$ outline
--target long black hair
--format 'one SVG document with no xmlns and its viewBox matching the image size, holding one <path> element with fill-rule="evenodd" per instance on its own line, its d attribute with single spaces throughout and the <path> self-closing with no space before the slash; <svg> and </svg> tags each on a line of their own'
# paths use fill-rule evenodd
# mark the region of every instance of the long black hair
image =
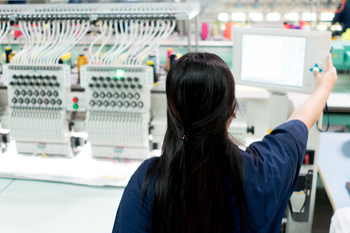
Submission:
<svg viewBox="0 0 350 233">
<path fill-rule="evenodd" d="M 171 68 L 167 76 L 166 85 L 167 105 L 167 130 L 164 138 L 162 155 L 153 162 L 148 170 L 142 186 L 141 197 L 141 204 L 149 185 L 153 184 L 154 191 L 151 229 L 153 233 L 209 233 L 233 232 L 236 224 L 240 224 L 240 229 L 244 229 L 246 225 L 242 162 L 237 147 L 229 136 L 227 130 L 227 123 L 234 111 L 235 99 L 235 84 L 231 71 L 225 62 L 216 55 L 208 53 L 190 53 L 181 57 Z M 237 207 L 240 214 L 240 222 L 233 222 L 232 207 L 228 203 L 229 195 L 235 195 L 237 199 Z M 232 185 L 228 186 L 228 180 Z M 151 182 L 153 178 L 156 182 Z"/>
</svg>

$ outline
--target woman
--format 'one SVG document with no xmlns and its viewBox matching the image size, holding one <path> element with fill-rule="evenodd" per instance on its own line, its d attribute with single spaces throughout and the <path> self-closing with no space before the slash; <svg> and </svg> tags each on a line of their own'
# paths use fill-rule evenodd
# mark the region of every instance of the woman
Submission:
<svg viewBox="0 0 350 233">
<path fill-rule="evenodd" d="M 282 219 L 289 199 L 296 184 L 296 180 L 305 154 L 308 131 L 316 122 L 337 79 L 336 71 L 332 63 L 331 57 L 328 58 L 328 70 L 323 74 L 316 72 L 317 90 L 292 115 L 288 121 L 275 129 L 260 142 L 253 143 L 244 151 L 240 150 L 229 136 L 227 130 L 235 114 L 236 103 L 234 79 L 228 66 L 217 55 L 206 53 L 193 53 L 184 55 L 173 65 L 168 74 L 166 82 L 166 92 L 168 104 L 167 115 L 167 129 L 163 145 L 163 153 L 160 157 L 147 160 L 141 165 L 132 177 L 124 192 L 118 210 L 113 231 L 114 233 L 143 232 L 157 233 L 228 232 L 279 232 Z"/>
</svg>

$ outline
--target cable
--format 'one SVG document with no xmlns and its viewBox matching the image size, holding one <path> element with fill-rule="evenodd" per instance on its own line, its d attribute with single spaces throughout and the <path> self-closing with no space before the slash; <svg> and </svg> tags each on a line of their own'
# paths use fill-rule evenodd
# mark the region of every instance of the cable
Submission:
<svg viewBox="0 0 350 233">
<path fill-rule="evenodd" d="M 104 23 L 105 28 L 104 35 L 106 34 L 108 26 L 109 28 L 108 34 L 107 36 L 103 42 L 101 43 L 100 47 L 97 52 L 97 64 L 101 63 L 100 62 L 99 55 L 103 47 L 104 47 L 106 43 L 109 39 L 112 33 L 112 29 L 113 25 L 112 20 L 109 21 L 109 24 L 107 20 L 105 20 Z M 102 62 L 102 57 L 101 60 Z"/>
<path fill-rule="evenodd" d="M 53 42 L 47 45 L 49 46 L 40 54 L 38 58 L 38 62 L 41 64 L 46 64 L 45 61 L 46 57 L 50 50 L 52 50 L 57 42 L 58 38 L 57 34 L 59 33 L 60 29 L 60 23 L 57 21 L 53 21 L 52 24 L 53 25 L 52 32 L 52 37 L 51 42 L 53 39 Z"/>
<path fill-rule="evenodd" d="M 67 48 L 67 50 L 69 50 L 74 47 L 77 42 L 87 33 L 90 27 L 90 22 L 88 21 L 83 21 L 85 28 L 85 30 L 80 30 L 78 36 L 77 36 L 75 41 L 73 41 L 75 42 L 71 44 L 70 47 Z"/>
<path fill-rule="evenodd" d="M 59 60 L 63 54 L 67 52 L 67 47 L 69 47 L 74 41 L 75 35 L 76 37 L 76 32 L 79 31 L 79 25 L 75 26 L 75 22 L 74 20 L 70 21 L 70 19 L 67 23 L 68 27 L 67 26 L 66 37 L 64 40 L 64 41 L 61 46 L 61 49 L 56 52 L 54 56 L 54 64 L 58 64 L 59 62 Z M 70 25 L 71 23 L 71 26 L 68 25 Z M 68 31 L 71 30 L 70 32 Z"/>
<path fill-rule="evenodd" d="M 318 121 L 316 122 L 316 126 L 319 132 L 327 132 L 329 129 L 330 123 L 330 119 L 329 115 L 328 106 L 326 102 L 325 109 L 327 117 L 327 126 L 325 131 L 324 131 L 318 127 Z"/>
<path fill-rule="evenodd" d="M 307 190 L 304 190 L 305 195 L 305 199 L 303 204 L 300 210 L 301 213 L 305 207 L 307 200 Z"/>
<path fill-rule="evenodd" d="M 53 38 L 54 38 L 53 33 L 54 35 L 54 27 L 53 25 L 53 29 L 51 34 L 51 21 L 48 21 L 47 28 L 44 20 L 43 24 L 44 28 L 43 32 L 44 34 L 43 42 L 44 40 L 43 46 L 39 49 L 38 54 L 37 58 L 36 56 L 35 59 L 34 64 L 40 64 L 40 59 L 39 59 L 41 55 L 48 47 L 51 43 Z M 46 35 L 47 33 L 47 37 L 46 39 Z"/>
<path fill-rule="evenodd" d="M 116 20 L 114 21 L 115 35 L 115 39 L 116 37 L 115 41 L 114 46 L 107 52 L 103 55 L 101 59 L 104 63 L 104 64 L 109 65 L 110 59 L 109 60 L 110 55 L 115 49 L 117 46 L 119 42 L 118 29 L 118 20 Z"/>
<path fill-rule="evenodd" d="M 30 64 L 32 64 L 33 60 L 33 56 L 35 56 L 36 51 L 40 45 L 41 43 L 41 37 L 42 39 L 41 33 L 41 29 L 40 22 L 36 23 L 35 23 L 33 27 L 34 33 L 37 39 L 37 43 L 36 44 L 31 50 L 28 54 L 28 59 L 27 63 Z"/>
</svg>

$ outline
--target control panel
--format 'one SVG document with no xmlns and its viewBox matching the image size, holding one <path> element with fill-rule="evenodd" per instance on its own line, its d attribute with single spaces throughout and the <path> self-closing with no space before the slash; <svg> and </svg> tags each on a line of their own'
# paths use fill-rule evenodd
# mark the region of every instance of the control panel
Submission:
<svg viewBox="0 0 350 233">
<path fill-rule="evenodd" d="M 88 139 L 91 145 L 92 156 L 97 157 L 125 158 L 132 159 L 144 159 L 148 157 L 149 153 L 149 137 L 148 128 L 150 120 L 150 91 L 153 85 L 153 68 L 148 66 L 103 66 L 87 65 L 81 67 L 80 73 L 81 81 L 81 85 L 85 88 L 86 124 L 88 135 Z"/>
<path fill-rule="evenodd" d="M 68 65 L 4 65 L 4 82 L 8 87 L 8 104 L 10 107 L 9 121 L 11 138 L 16 140 L 16 144 L 17 152 L 22 153 L 36 154 L 39 153 L 59 155 L 71 155 L 68 125 L 69 115 L 66 110 L 66 96 L 70 91 L 70 74 Z"/>
<path fill-rule="evenodd" d="M 103 111 L 144 113 L 150 110 L 150 90 L 153 85 L 153 72 L 152 67 L 144 66 L 114 67 L 81 66 L 81 85 L 85 88 L 87 109 L 93 111 Z"/>
<path fill-rule="evenodd" d="M 33 108 L 38 109 L 48 108 L 53 109 L 65 109 L 66 103 L 65 97 L 67 92 L 69 92 L 70 82 L 70 71 L 68 65 L 42 66 L 16 65 L 4 65 L 4 81 L 5 85 L 8 85 L 8 92 L 9 106 L 12 108 L 24 108 L 29 109 Z"/>
</svg>

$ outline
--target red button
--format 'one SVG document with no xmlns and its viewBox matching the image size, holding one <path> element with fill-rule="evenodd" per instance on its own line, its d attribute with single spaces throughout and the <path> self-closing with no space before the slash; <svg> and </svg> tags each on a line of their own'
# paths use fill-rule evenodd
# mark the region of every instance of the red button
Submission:
<svg viewBox="0 0 350 233">
<path fill-rule="evenodd" d="M 74 96 L 73 101 L 75 104 L 78 100 L 78 98 L 76 97 L 75 98 Z"/>
</svg>

